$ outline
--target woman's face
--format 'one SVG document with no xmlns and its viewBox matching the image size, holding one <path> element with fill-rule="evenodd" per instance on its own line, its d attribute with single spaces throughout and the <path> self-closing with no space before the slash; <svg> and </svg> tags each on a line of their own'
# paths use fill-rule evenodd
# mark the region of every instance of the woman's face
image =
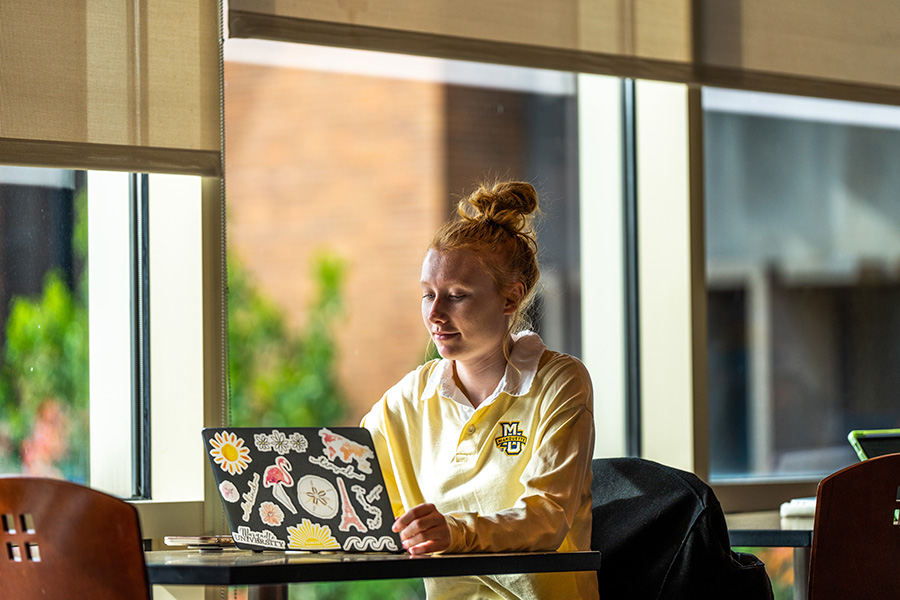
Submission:
<svg viewBox="0 0 900 600">
<path fill-rule="evenodd" d="M 508 318 L 515 310 L 515 303 L 498 294 L 490 275 L 471 252 L 463 251 L 443 253 L 431 249 L 424 259 L 421 278 L 423 320 L 442 358 L 474 364 L 503 352 L 503 345 L 507 336 Z"/>
</svg>

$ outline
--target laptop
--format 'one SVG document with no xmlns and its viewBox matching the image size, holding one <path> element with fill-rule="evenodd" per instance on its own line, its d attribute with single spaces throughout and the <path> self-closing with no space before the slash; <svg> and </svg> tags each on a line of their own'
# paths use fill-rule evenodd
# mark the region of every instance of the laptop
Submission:
<svg viewBox="0 0 900 600">
<path fill-rule="evenodd" d="M 234 544 L 239 548 L 253 550 L 360 552 L 403 552 L 399 536 L 390 530 L 394 519 L 391 505 L 369 431 L 364 428 L 345 427 L 255 428 L 227 427 L 202 429 L 202 434 L 206 450 L 222 501 Z"/>
<path fill-rule="evenodd" d="M 848 440 L 861 460 L 892 453 L 900 453 L 900 429 L 884 429 L 880 430 L 853 430 L 848 435 Z"/>
</svg>

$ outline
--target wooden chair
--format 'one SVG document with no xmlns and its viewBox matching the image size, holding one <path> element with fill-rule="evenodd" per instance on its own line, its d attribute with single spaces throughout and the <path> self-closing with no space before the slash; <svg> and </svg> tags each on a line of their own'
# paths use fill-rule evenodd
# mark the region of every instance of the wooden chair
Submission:
<svg viewBox="0 0 900 600">
<path fill-rule="evenodd" d="M 809 575 L 809 600 L 816 600 L 880 600 L 900 597 L 900 454 L 891 454 L 862 461 L 824 478 L 818 486 Z"/>
<path fill-rule="evenodd" d="M 98 491 L 66 481 L 19 476 L 0 476 L 0 596 L 27 600 L 34 598 L 87 598 L 98 600 L 150 599 L 151 595 L 143 553 L 139 519 L 136 509 L 124 501 Z"/>
</svg>

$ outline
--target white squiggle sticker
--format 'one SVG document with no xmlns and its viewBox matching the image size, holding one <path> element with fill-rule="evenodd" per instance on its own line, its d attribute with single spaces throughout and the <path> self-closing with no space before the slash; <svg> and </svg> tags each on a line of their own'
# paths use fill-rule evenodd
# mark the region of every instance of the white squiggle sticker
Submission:
<svg viewBox="0 0 900 600">
<path fill-rule="evenodd" d="M 373 516 L 373 518 L 367 519 L 366 523 L 369 528 L 375 530 L 381 528 L 382 518 L 382 512 L 380 508 L 372 505 L 372 503 L 380 498 L 383 489 L 381 485 L 377 485 L 366 495 L 365 489 L 359 485 L 352 485 L 351 489 L 354 493 L 358 502 L 363 506 L 364 510 Z"/>
<path fill-rule="evenodd" d="M 355 550 L 364 551 L 368 550 L 383 551 L 386 549 L 392 551 L 397 551 L 397 546 L 395 541 L 389 536 L 382 536 L 380 539 L 373 536 L 368 536 L 362 539 L 357 536 L 351 536 L 345 539 L 343 549 L 346 550 Z"/>
<path fill-rule="evenodd" d="M 353 466 L 349 465 L 345 467 L 339 467 L 323 456 L 309 457 L 310 462 L 337 474 L 343 475 L 349 478 L 361 481 L 365 481 L 365 476 L 355 470 Z"/>
<path fill-rule="evenodd" d="M 254 473 L 253 480 L 248 483 L 250 490 L 242 495 L 245 501 L 240 504 L 243 511 L 242 519 L 246 522 L 249 522 L 252 510 L 255 504 L 257 495 L 259 488 L 259 483 L 260 477 L 259 473 Z"/>
</svg>

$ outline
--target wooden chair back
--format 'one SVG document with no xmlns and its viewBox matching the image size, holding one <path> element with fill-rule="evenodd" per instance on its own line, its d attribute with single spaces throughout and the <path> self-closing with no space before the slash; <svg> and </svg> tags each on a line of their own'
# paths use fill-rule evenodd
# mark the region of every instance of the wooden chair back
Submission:
<svg viewBox="0 0 900 600">
<path fill-rule="evenodd" d="M 809 575 L 809 600 L 858 600 L 896 598 L 900 597 L 900 454 L 891 454 L 862 461 L 826 477 L 818 486 Z"/>
<path fill-rule="evenodd" d="M 151 595 L 143 553 L 139 519 L 136 509 L 125 501 L 95 490 L 66 481 L 19 476 L 5 476 L 0 478 L 0 596 L 11 598 L 88 598 L 96 600 L 150 599 Z"/>
</svg>

